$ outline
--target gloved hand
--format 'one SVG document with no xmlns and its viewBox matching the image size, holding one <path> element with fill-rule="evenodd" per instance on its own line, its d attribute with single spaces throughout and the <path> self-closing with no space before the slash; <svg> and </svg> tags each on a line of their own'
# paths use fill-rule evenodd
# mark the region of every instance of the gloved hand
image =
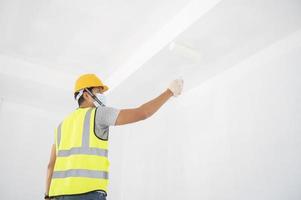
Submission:
<svg viewBox="0 0 301 200">
<path fill-rule="evenodd" d="M 177 80 L 173 80 L 170 84 L 168 88 L 168 90 L 169 88 L 175 97 L 176 97 L 180 95 L 182 91 L 184 82 L 183 79 L 175 79 Z"/>
</svg>

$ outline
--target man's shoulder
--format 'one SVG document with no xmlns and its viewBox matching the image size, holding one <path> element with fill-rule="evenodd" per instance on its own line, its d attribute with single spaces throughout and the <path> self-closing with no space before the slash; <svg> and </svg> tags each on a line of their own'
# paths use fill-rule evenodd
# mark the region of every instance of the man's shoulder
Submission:
<svg viewBox="0 0 301 200">
<path fill-rule="evenodd" d="M 98 107 L 96 111 L 95 118 L 96 118 L 95 122 L 100 125 L 105 126 L 109 126 L 114 125 L 117 117 L 120 111 L 121 110 L 113 107 L 101 106 L 103 107 Z"/>
<path fill-rule="evenodd" d="M 95 108 L 93 107 L 89 107 L 87 108 L 77 108 L 71 111 L 63 117 L 63 120 L 58 124 L 60 124 L 65 121 L 70 120 L 71 120 L 77 115 L 85 114 L 89 109 L 94 109 L 95 111 Z"/>
</svg>

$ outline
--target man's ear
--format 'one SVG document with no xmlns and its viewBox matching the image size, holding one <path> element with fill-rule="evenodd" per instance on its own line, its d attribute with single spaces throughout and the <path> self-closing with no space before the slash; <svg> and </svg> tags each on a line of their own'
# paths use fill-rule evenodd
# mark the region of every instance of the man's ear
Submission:
<svg viewBox="0 0 301 200">
<path fill-rule="evenodd" d="M 83 97 L 85 101 L 89 101 L 90 97 L 91 98 L 89 94 L 88 93 L 84 91 L 83 93 Z"/>
</svg>

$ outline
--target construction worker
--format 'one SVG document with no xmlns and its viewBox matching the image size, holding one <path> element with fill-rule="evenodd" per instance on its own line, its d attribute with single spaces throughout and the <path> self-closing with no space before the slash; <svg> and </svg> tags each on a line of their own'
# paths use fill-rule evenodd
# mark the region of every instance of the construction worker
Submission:
<svg viewBox="0 0 301 200">
<path fill-rule="evenodd" d="M 78 78 L 75 84 L 74 95 L 79 107 L 64 119 L 55 130 L 55 141 L 52 147 L 50 159 L 48 166 L 46 182 L 46 191 L 44 199 L 69 200 L 106 200 L 107 192 L 109 167 L 108 152 L 108 144 L 109 126 L 114 126 L 132 123 L 147 119 L 155 113 L 170 97 L 180 95 L 183 87 L 183 80 L 179 79 L 172 81 L 168 88 L 162 94 L 150 101 L 136 108 L 128 109 L 118 109 L 111 107 L 107 107 L 104 93 L 109 89 L 95 74 L 84 74 Z"/>
</svg>

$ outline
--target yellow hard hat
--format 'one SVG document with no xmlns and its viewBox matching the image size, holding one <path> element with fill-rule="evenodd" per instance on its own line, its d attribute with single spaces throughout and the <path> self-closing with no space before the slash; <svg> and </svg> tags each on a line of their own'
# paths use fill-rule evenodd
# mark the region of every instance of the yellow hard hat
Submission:
<svg viewBox="0 0 301 200">
<path fill-rule="evenodd" d="M 92 87 L 103 87 L 103 92 L 107 91 L 109 89 L 108 86 L 104 85 L 100 79 L 94 74 L 83 74 L 77 79 L 75 84 L 74 93 L 80 91 L 82 89 Z"/>
</svg>

